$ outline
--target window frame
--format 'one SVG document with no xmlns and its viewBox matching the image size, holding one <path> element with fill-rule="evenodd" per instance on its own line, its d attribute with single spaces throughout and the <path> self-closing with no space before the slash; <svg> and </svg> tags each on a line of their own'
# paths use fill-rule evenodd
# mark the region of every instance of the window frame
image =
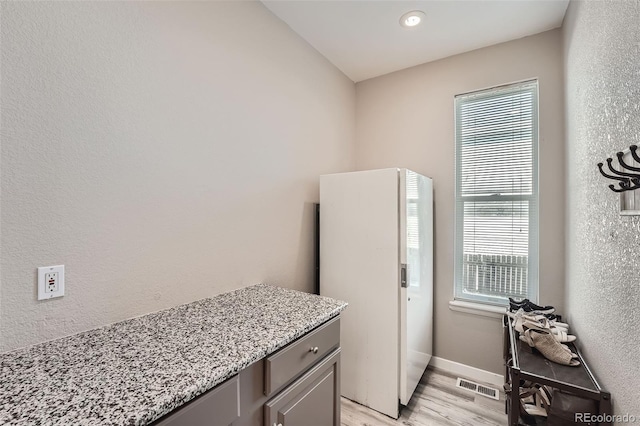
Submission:
<svg viewBox="0 0 640 426">
<path fill-rule="evenodd" d="M 508 306 L 508 297 L 512 295 L 499 296 L 467 294 L 463 293 L 463 278 L 462 274 L 464 262 L 464 209 L 464 202 L 477 200 L 488 201 L 500 201 L 517 200 L 528 201 L 528 223 L 529 227 L 528 246 L 528 256 L 527 297 L 537 304 L 539 288 L 539 179 L 539 80 L 535 78 L 461 94 L 454 96 L 454 134 L 455 154 L 454 187 L 454 283 L 453 293 L 454 301 L 475 303 L 498 306 Z M 461 195 L 461 152 L 462 144 L 459 138 L 461 128 L 458 119 L 460 106 L 464 101 L 502 92 L 512 91 L 523 88 L 532 92 L 532 195 Z"/>
</svg>

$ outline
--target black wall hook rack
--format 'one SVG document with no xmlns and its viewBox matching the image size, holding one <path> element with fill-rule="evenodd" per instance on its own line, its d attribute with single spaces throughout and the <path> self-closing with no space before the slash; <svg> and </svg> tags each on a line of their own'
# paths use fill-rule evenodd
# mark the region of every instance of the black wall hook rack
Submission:
<svg viewBox="0 0 640 426">
<path fill-rule="evenodd" d="M 628 153 L 630 153 L 634 161 L 640 163 L 640 155 L 637 153 L 638 147 L 637 145 L 631 145 L 627 150 L 616 153 L 617 160 L 619 167 L 617 169 L 612 166 L 613 158 L 606 158 L 606 166 L 609 172 L 605 172 L 604 167 L 605 164 L 601 162 L 597 164 L 600 172 L 606 178 L 618 181 L 618 187 L 610 183 L 609 188 L 613 191 L 618 193 L 638 189 L 640 188 L 640 167 L 632 166 L 626 163 L 623 158 Z"/>
</svg>

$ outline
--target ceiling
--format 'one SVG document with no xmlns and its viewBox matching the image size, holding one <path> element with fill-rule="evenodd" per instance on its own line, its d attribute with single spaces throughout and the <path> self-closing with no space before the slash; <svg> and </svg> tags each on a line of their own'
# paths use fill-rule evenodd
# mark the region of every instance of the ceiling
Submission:
<svg viewBox="0 0 640 426">
<path fill-rule="evenodd" d="M 297 33 L 355 82 L 468 51 L 535 34 L 561 26 L 569 0 L 433 0 L 429 1 L 373 0 L 263 0 L 264 5 L 286 23 Z M 420 10 L 426 13 L 426 19 L 417 27 L 405 28 L 400 25 L 400 16 L 411 10 Z"/>
</svg>

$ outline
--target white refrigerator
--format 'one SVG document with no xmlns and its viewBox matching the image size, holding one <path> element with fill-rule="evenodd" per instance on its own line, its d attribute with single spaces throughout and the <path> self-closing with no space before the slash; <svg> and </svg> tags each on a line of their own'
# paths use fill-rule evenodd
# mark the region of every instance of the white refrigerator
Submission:
<svg viewBox="0 0 640 426">
<path fill-rule="evenodd" d="M 341 391 L 343 396 L 394 418 L 398 418 L 401 405 L 407 404 L 432 356 L 433 343 L 433 188 L 431 179 L 406 169 L 387 169 L 324 175 L 320 179 L 320 294 L 347 301 L 350 305 L 341 315 Z"/>
</svg>

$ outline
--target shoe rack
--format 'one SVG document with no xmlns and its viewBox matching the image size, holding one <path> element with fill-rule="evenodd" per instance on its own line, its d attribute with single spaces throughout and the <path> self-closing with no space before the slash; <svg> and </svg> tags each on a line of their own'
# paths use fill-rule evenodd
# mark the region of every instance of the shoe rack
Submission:
<svg viewBox="0 0 640 426">
<path fill-rule="evenodd" d="M 519 334 L 513 327 L 513 320 L 505 315 L 503 319 L 504 344 L 503 353 L 505 364 L 505 409 L 508 416 L 508 426 L 515 426 L 528 423 L 521 423 L 520 412 L 520 395 L 519 388 L 525 380 L 536 384 L 548 386 L 569 394 L 595 401 L 598 412 L 593 414 L 605 419 L 611 415 L 612 408 L 610 394 L 602 389 L 579 350 L 573 343 L 568 344 L 572 352 L 577 353 L 580 364 L 578 367 L 561 365 L 548 360 L 543 356 L 535 351 L 531 352 L 530 347 L 519 339 Z M 536 418 L 536 424 L 546 424 L 543 418 Z M 599 426 L 610 426 L 612 422 L 600 422 Z"/>
</svg>

